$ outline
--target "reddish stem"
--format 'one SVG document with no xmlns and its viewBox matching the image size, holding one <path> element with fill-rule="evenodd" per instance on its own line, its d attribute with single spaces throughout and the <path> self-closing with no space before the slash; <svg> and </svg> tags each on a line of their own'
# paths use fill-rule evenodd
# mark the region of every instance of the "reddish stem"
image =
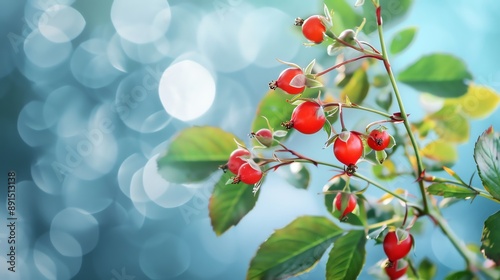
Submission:
<svg viewBox="0 0 500 280">
<path fill-rule="evenodd" d="M 342 66 L 355 61 L 365 58 L 374 58 L 379 60 L 383 60 L 383 58 L 381 56 L 377 55 L 366 54 L 355 58 L 350 59 L 340 63 L 328 68 L 323 71 L 316 74 L 315 77 L 318 77 L 323 75 Z"/>
<path fill-rule="evenodd" d="M 380 26 L 382 25 L 381 8 L 381 6 L 378 6 L 376 9 L 377 24 Z"/>
<path fill-rule="evenodd" d="M 281 143 L 278 144 L 285 150 L 282 151 L 288 152 L 295 156 L 299 159 L 302 159 L 310 162 L 316 166 L 319 164 L 314 160 L 310 158 L 300 154 L 294 151 L 289 149 L 284 145 Z"/>
</svg>

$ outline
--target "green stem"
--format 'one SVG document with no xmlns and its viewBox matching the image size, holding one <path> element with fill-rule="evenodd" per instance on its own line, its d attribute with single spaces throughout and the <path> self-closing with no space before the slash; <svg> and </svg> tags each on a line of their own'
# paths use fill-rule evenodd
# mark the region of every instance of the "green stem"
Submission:
<svg viewBox="0 0 500 280">
<path fill-rule="evenodd" d="M 380 227 L 386 225 L 394 224 L 402 221 L 404 219 L 398 216 L 387 220 L 380 222 L 372 224 L 367 227 L 367 229 L 375 229 Z"/>
<path fill-rule="evenodd" d="M 417 164 L 417 172 L 416 177 L 420 176 L 424 170 L 422 159 L 420 154 L 419 147 L 415 138 L 411 130 L 411 128 L 406 112 L 395 78 L 390 64 L 383 34 L 382 24 L 378 24 L 378 32 L 382 51 L 382 55 L 385 67 L 390 79 L 391 84 L 393 88 L 395 96 L 397 100 L 403 122 L 413 147 Z M 421 214 L 426 214 L 429 212 L 428 199 L 426 195 L 425 188 L 422 180 L 419 180 L 419 186 L 423 202 L 424 211 L 425 212 Z M 377 19 L 381 23 L 381 19 Z"/>
<path fill-rule="evenodd" d="M 378 110 L 362 106 L 355 104 L 351 104 L 335 102 L 330 102 L 332 103 L 328 103 L 322 104 L 323 108 L 332 106 L 338 106 L 336 107 L 342 106 L 342 108 L 348 108 L 361 110 L 377 114 L 389 119 L 390 119 L 392 115 L 389 114 Z"/>
</svg>

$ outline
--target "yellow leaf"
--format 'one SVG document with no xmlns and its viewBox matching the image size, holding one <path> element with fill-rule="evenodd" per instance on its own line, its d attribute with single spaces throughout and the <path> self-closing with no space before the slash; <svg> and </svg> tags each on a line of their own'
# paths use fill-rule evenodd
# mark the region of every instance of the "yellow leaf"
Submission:
<svg viewBox="0 0 500 280">
<path fill-rule="evenodd" d="M 459 98 L 455 98 L 447 100 L 448 103 L 456 104 L 460 106 L 462 111 L 468 116 L 472 118 L 483 118 L 489 115 L 494 112 L 500 102 L 500 95 L 492 89 L 488 87 L 471 84 L 468 89 L 467 93 Z"/>
<path fill-rule="evenodd" d="M 447 141 L 441 140 L 437 140 L 430 143 L 421 150 L 423 156 L 436 161 L 444 165 L 447 164 L 452 164 L 458 159 L 458 154 L 455 146 Z"/>
</svg>

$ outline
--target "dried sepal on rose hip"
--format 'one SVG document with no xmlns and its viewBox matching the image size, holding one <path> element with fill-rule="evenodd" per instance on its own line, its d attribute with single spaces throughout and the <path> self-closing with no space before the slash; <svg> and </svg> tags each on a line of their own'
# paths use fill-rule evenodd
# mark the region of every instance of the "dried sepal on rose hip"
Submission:
<svg viewBox="0 0 500 280">
<path fill-rule="evenodd" d="M 339 219 L 341 220 L 345 220 L 348 214 L 353 212 L 357 205 L 356 195 L 352 193 L 344 192 L 339 192 L 334 199 L 333 202 L 335 209 L 341 213 Z"/>
<path fill-rule="evenodd" d="M 407 231 L 399 228 L 394 231 L 389 231 L 386 235 L 383 241 L 383 249 L 385 253 L 389 260 L 389 261 L 394 262 L 407 256 L 411 249 L 413 245 L 413 236 Z"/>
<path fill-rule="evenodd" d="M 313 134 L 321 130 L 326 122 L 326 118 L 322 106 L 317 102 L 307 100 L 309 101 L 305 101 L 294 108 L 290 120 L 282 123 L 285 128 L 289 129 L 293 128 L 300 132 L 304 134 Z"/>
</svg>

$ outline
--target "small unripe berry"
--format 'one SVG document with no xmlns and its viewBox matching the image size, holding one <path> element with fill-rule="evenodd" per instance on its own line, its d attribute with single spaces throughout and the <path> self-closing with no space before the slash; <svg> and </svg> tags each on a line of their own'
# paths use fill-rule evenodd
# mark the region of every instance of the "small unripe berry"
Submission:
<svg viewBox="0 0 500 280">
<path fill-rule="evenodd" d="M 267 129 L 263 128 L 265 129 L 261 129 L 254 133 L 252 133 L 252 136 L 261 144 L 267 147 L 269 147 L 272 145 L 273 141 L 273 134 L 271 130 Z"/>
</svg>

